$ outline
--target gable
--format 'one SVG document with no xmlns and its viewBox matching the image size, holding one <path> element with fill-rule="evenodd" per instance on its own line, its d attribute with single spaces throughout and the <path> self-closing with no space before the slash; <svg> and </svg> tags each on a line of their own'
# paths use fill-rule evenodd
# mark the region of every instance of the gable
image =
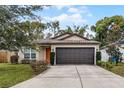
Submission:
<svg viewBox="0 0 124 93">
<path fill-rule="evenodd" d="M 73 36 L 68 37 L 62 40 L 82 40 L 86 41 L 86 39 L 80 37 L 75 35 L 71 35 Z"/>
<path fill-rule="evenodd" d="M 59 40 L 79 40 L 84 41 L 88 41 L 90 40 L 82 36 L 75 33 L 66 33 L 62 34 L 58 36 L 56 36 L 50 39 Z"/>
<path fill-rule="evenodd" d="M 66 37 L 70 35 L 70 33 L 65 33 L 51 38 L 52 39 L 61 39 Z"/>
<path fill-rule="evenodd" d="M 59 37 L 55 38 L 59 40 L 60 39 L 61 39 L 65 38 L 69 36 L 69 34 L 64 34 L 66 35 L 63 35 Z"/>
</svg>

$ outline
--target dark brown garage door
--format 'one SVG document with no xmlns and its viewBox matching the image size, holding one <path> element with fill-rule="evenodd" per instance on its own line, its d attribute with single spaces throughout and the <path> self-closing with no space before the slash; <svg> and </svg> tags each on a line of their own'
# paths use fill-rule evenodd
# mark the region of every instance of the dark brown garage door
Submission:
<svg viewBox="0 0 124 93">
<path fill-rule="evenodd" d="M 56 64 L 94 64 L 94 48 L 56 48 Z"/>
</svg>

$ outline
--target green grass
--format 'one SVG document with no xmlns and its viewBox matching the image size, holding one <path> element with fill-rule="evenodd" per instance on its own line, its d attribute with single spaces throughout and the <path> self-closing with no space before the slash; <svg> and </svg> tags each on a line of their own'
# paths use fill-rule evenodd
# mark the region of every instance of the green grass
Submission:
<svg viewBox="0 0 124 93">
<path fill-rule="evenodd" d="M 124 63 L 122 63 L 122 62 L 117 64 L 117 65 L 113 63 L 109 62 L 104 62 L 101 61 L 97 62 L 97 65 L 101 66 L 101 67 L 110 71 L 114 73 L 124 77 Z"/>
<path fill-rule="evenodd" d="M 34 76 L 33 71 L 29 64 L 14 64 L 4 63 L 0 63 L 0 87 L 5 88 L 10 87 L 18 83 L 26 80 L 33 77 Z"/>
<path fill-rule="evenodd" d="M 116 66 L 112 66 L 114 67 L 111 69 L 112 72 L 124 77 L 124 63 L 120 63 Z"/>
</svg>

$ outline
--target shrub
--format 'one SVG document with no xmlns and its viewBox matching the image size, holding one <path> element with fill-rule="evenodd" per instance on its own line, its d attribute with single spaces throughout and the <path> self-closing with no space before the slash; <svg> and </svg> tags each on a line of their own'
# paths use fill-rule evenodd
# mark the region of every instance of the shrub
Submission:
<svg viewBox="0 0 124 93">
<path fill-rule="evenodd" d="M 112 69 L 114 65 L 109 62 L 106 62 L 106 69 L 111 70 Z"/>
<path fill-rule="evenodd" d="M 101 66 L 101 61 L 98 61 L 95 63 L 99 66 Z"/>
<path fill-rule="evenodd" d="M 42 72 L 47 69 L 47 63 L 44 61 L 37 61 L 35 62 L 31 62 L 30 64 L 35 74 L 38 74 Z"/>
<path fill-rule="evenodd" d="M 113 67 L 115 65 L 110 62 L 107 62 L 99 61 L 98 60 L 97 65 L 102 67 L 108 70 L 111 70 Z"/>
<path fill-rule="evenodd" d="M 97 52 L 96 53 L 96 61 L 101 61 L 101 52 L 99 51 Z"/>
<path fill-rule="evenodd" d="M 101 65 L 101 67 L 106 68 L 106 62 L 102 62 Z"/>
<path fill-rule="evenodd" d="M 50 61 L 51 65 L 54 65 L 54 60 L 55 52 L 51 52 L 50 55 Z"/>
<path fill-rule="evenodd" d="M 22 62 L 20 63 L 24 64 L 28 64 L 32 62 L 36 62 L 36 60 L 34 60 L 24 59 L 20 61 Z"/>
<path fill-rule="evenodd" d="M 109 54 L 109 56 L 113 57 L 112 58 L 112 62 L 114 62 L 118 63 L 121 58 L 122 58 L 122 54 L 119 49 L 120 48 L 118 48 L 114 45 L 112 45 L 107 47 L 109 48 L 105 51 Z"/>
<path fill-rule="evenodd" d="M 11 63 L 14 64 L 14 63 L 17 64 L 18 62 L 18 58 L 20 58 L 16 55 L 14 55 L 10 57 Z"/>
</svg>

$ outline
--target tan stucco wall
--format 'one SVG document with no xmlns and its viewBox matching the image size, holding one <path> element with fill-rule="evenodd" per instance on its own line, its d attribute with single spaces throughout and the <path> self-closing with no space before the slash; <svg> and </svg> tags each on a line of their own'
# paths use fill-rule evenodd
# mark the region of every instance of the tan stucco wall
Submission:
<svg viewBox="0 0 124 93">
<path fill-rule="evenodd" d="M 45 47 L 41 47 L 40 51 L 39 52 L 38 54 L 37 52 L 38 57 L 37 60 L 46 60 L 46 48 Z"/>
<path fill-rule="evenodd" d="M 19 51 L 18 53 L 19 59 L 18 60 L 20 64 L 21 62 L 22 59 L 23 61 L 24 55 L 22 52 L 23 51 Z"/>
<path fill-rule="evenodd" d="M 36 51 L 36 60 L 45 60 L 46 58 L 45 59 L 46 55 L 45 57 L 46 53 L 45 48 L 41 48 L 40 51 Z M 19 51 L 18 56 L 19 54 L 19 63 L 21 63 L 21 59 L 22 61 L 24 59 L 24 55 L 22 51 Z"/>
</svg>

